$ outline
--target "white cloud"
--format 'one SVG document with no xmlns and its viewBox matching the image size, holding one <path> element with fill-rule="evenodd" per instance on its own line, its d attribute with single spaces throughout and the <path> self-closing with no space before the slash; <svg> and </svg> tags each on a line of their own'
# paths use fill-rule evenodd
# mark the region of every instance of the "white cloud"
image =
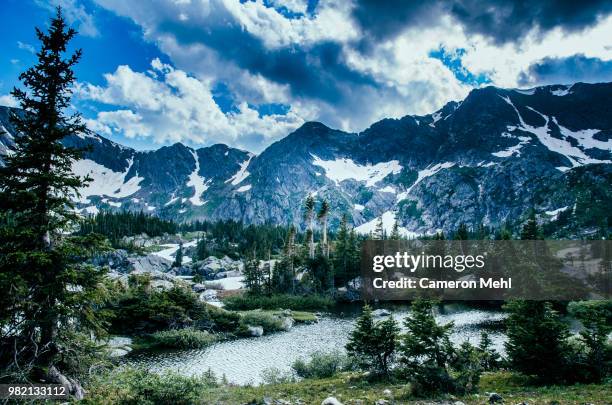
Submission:
<svg viewBox="0 0 612 405">
<path fill-rule="evenodd" d="M 99 112 L 94 118 L 87 121 L 88 126 L 93 130 L 104 134 L 121 133 L 130 138 L 148 138 L 157 143 L 182 142 L 197 145 L 221 142 L 253 150 L 259 150 L 270 142 L 285 135 L 305 121 L 291 109 L 285 116 L 275 114 L 262 116 L 244 101 L 237 106 L 237 111 L 224 113 L 216 103 L 211 93 L 210 82 L 198 79 L 181 70 L 172 68 L 156 59 L 151 64 L 152 72 L 147 73 L 135 72 L 128 66 L 119 66 L 114 73 L 105 75 L 106 85 L 79 84 L 75 90 L 75 95 L 82 100 L 91 100 L 115 106 L 116 110 Z"/>
<path fill-rule="evenodd" d="M 36 51 L 33 45 L 19 41 L 17 41 L 18 48 L 24 50 L 25 50 L 35 55 Z"/>
<path fill-rule="evenodd" d="M 582 31 L 567 33 L 559 29 L 553 30 L 542 36 L 533 33 L 517 44 L 509 43 L 503 46 L 493 45 L 480 36 L 475 36 L 462 38 L 463 46 L 467 51 L 462 60 L 464 66 L 474 74 L 485 73 L 489 75 L 494 84 L 504 87 L 516 87 L 521 73 L 527 71 L 530 65 L 546 57 L 560 58 L 572 56 L 576 54 L 583 54 L 587 57 L 599 58 L 605 61 L 612 60 L 612 48 L 610 47 L 612 35 L 612 15 L 594 26 Z"/>
<path fill-rule="evenodd" d="M 359 38 L 358 28 L 348 16 L 351 6 L 349 2 L 321 2 L 317 14 L 313 17 L 288 18 L 284 16 L 275 9 L 267 6 L 260 0 L 241 3 L 230 0 L 223 0 L 223 5 L 248 32 L 259 38 L 270 48 L 275 48 L 293 45 L 308 45 L 331 39 L 336 42 L 345 42 Z"/>
<path fill-rule="evenodd" d="M 8 94 L 6 95 L 0 95 L 0 106 L 14 107 L 18 107 L 20 105 L 17 101 L 12 95 Z"/>
<path fill-rule="evenodd" d="M 82 4 L 77 4 L 77 0 L 35 0 L 42 7 L 53 10 L 58 6 L 60 6 L 68 23 L 78 25 L 78 30 L 81 35 L 92 37 L 96 37 L 100 34 L 97 28 L 93 17 L 85 8 Z"/>
</svg>

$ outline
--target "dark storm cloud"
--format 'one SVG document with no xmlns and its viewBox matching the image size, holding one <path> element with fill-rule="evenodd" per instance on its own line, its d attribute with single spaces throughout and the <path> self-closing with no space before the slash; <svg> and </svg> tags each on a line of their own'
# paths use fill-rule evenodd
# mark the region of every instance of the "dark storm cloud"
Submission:
<svg viewBox="0 0 612 405">
<path fill-rule="evenodd" d="M 259 74 L 276 83 L 289 85 L 293 96 L 317 98 L 329 103 L 341 102 L 346 96 L 343 91 L 346 87 L 355 85 L 378 86 L 373 78 L 350 69 L 343 61 L 341 44 L 329 41 L 306 47 L 287 47 L 272 49 L 267 48 L 260 39 L 252 35 L 237 24 L 231 23 L 203 28 L 172 22 L 165 22 L 160 25 L 160 31 L 173 34 L 181 44 L 193 44 L 202 43 L 214 50 L 223 58 L 252 73 Z"/>
<path fill-rule="evenodd" d="M 566 58 L 545 58 L 537 63 L 530 66 L 527 72 L 523 73 L 519 78 L 519 85 L 524 86 L 529 86 L 553 84 L 567 84 L 577 82 L 608 82 L 612 81 L 612 61 L 603 61 L 597 58 L 589 58 L 582 55 L 576 55 Z"/>
<path fill-rule="evenodd" d="M 608 0 L 548 0 L 536 1 L 464 0 L 417 2 L 395 0 L 391 1 L 360 0 L 352 13 L 363 29 L 376 39 L 392 37 L 409 27 L 431 26 L 436 24 L 442 14 L 448 14 L 454 17 L 468 33 L 481 34 L 499 44 L 513 41 L 522 37 L 535 28 L 540 34 L 559 27 L 566 31 L 577 31 L 587 28 L 601 18 L 612 13 L 612 1 Z"/>
</svg>

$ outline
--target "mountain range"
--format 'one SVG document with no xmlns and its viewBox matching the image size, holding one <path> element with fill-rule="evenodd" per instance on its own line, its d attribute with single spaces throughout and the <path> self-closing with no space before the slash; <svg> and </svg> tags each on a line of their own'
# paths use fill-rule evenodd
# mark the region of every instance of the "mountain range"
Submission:
<svg viewBox="0 0 612 405">
<path fill-rule="evenodd" d="M 386 230 L 397 220 L 404 234 L 409 235 L 456 229 L 460 223 L 497 226 L 508 221 L 519 221 L 532 208 L 544 219 L 553 220 L 561 213 L 574 210 L 584 188 L 596 188 L 604 206 L 610 205 L 612 177 L 612 83 L 589 84 L 578 83 L 571 85 L 553 85 L 524 90 L 486 87 L 473 90 L 461 102 L 451 102 L 430 115 L 408 115 L 398 119 L 383 119 L 360 133 L 350 133 L 330 128 L 318 122 L 308 122 L 258 155 L 221 144 L 195 149 L 179 143 L 151 151 L 136 151 L 95 134 L 64 139 L 65 145 L 90 149 L 73 167 L 76 174 L 90 176 L 93 180 L 75 199 L 80 212 L 92 214 L 102 210 L 140 210 L 177 221 L 234 219 L 250 223 L 303 224 L 303 202 L 308 194 L 328 200 L 332 209 L 331 226 L 336 227 L 343 213 L 363 234 L 372 231 L 381 216 Z M 0 106 L 0 158 L 14 148 L 15 131 L 9 120 L 10 108 Z"/>
</svg>

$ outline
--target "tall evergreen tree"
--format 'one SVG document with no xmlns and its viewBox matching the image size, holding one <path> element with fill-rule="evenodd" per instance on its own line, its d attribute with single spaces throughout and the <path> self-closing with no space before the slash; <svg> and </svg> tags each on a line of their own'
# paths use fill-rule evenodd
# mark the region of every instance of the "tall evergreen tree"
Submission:
<svg viewBox="0 0 612 405">
<path fill-rule="evenodd" d="M 334 266 L 337 275 L 341 282 L 347 282 L 348 269 L 350 264 L 350 255 L 348 221 L 346 214 L 344 214 L 341 219 L 340 225 L 336 237 L 335 246 L 333 258 L 334 258 Z"/>
<path fill-rule="evenodd" d="M 304 216 L 307 226 L 308 250 L 308 256 L 310 259 L 314 259 L 315 253 L 314 234 L 313 223 L 313 219 L 315 206 L 315 202 L 313 197 L 310 194 L 305 201 L 305 207 Z"/>
<path fill-rule="evenodd" d="M 291 226 L 288 233 L 285 244 L 284 251 L 285 257 L 288 263 L 288 268 L 289 274 L 291 278 L 291 288 L 292 294 L 295 294 L 295 283 L 296 279 L 295 268 L 295 227 Z"/>
<path fill-rule="evenodd" d="M 9 370 L 4 376 L 18 369 L 22 378 L 42 377 L 50 381 L 59 381 L 63 355 L 75 350 L 64 339 L 67 333 L 78 325 L 80 330 L 93 330 L 102 334 L 101 323 L 93 308 L 102 274 L 91 266 L 82 264 L 86 256 L 100 245 L 95 237 L 80 238 L 68 234 L 78 221 L 71 198 L 87 181 L 73 174 L 71 168 L 73 162 L 81 156 L 81 151 L 62 145 L 61 141 L 68 136 L 82 135 L 87 132 L 78 114 L 66 115 L 66 110 L 70 105 L 71 89 L 75 81 L 73 69 L 81 57 L 81 49 L 66 57 L 67 46 L 77 33 L 67 26 L 59 8 L 56 17 L 52 18 L 47 32 L 35 30 L 42 47 L 37 53 L 37 63 L 19 76 L 27 90 L 15 88 L 11 93 L 19 102 L 23 112 L 12 114 L 10 118 L 20 136 L 15 139 L 15 153 L 5 156 L 6 166 L 0 169 L 0 280 L 3 286 L 3 302 L 1 306 L 0 330 L 12 332 L 3 335 L 0 350 L 0 363 Z M 26 365 L 32 366 L 30 375 Z"/>
<path fill-rule="evenodd" d="M 468 240 L 469 238 L 469 232 L 466 224 L 462 222 L 459 226 L 456 233 L 455 232 L 454 239 L 457 240 Z"/>
<path fill-rule="evenodd" d="M 244 281 L 246 289 L 252 294 L 257 295 L 262 293 L 263 284 L 263 280 L 262 273 L 259 267 L 259 261 L 255 250 L 254 250 L 248 254 L 243 261 L 243 269 Z"/>
<path fill-rule="evenodd" d="M 521 231 L 521 240 L 537 240 L 542 239 L 540 230 L 537 223 L 536 217 L 535 210 L 531 209 L 529 217 L 527 221 L 524 225 Z"/>
<path fill-rule="evenodd" d="M 329 257 L 329 249 L 327 237 L 327 225 L 330 208 L 327 200 L 323 200 L 320 208 L 317 214 L 317 217 L 321 224 L 322 228 L 322 245 L 323 253 L 325 257 Z"/>
<path fill-rule="evenodd" d="M 360 250 L 359 241 L 356 232 L 354 228 L 352 228 L 349 234 L 348 245 L 348 252 L 349 266 L 347 272 L 347 280 L 352 280 L 357 277 L 360 271 Z"/>
<path fill-rule="evenodd" d="M 373 236 L 373 239 L 377 240 L 381 240 L 385 239 L 385 233 L 382 214 L 377 220 Z"/>
<path fill-rule="evenodd" d="M 391 240 L 400 240 L 401 236 L 400 237 L 399 227 L 399 223 L 397 219 L 396 219 L 394 223 L 390 237 Z"/>
</svg>

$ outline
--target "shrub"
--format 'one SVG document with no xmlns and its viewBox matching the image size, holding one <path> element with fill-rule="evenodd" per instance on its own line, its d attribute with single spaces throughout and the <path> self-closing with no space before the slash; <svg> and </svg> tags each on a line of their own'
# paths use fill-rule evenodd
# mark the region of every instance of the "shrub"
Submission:
<svg viewBox="0 0 612 405">
<path fill-rule="evenodd" d="M 291 373 L 281 371 L 280 369 L 273 367 L 264 369 L 261 373 L 261 377 L 264 384 L 272 384 L 272 385 L 289 383 L 295 381 L 295 379 Z"/>
<path fill-rule="evenodd" d="M 178 329 L 155 332 L 150 336 L 155 345 L 166 348 L 189 349 L 195 349 L 205 347 L 211 344 L 216 340 L 215 336 L 207 332 L 198 330 L 191 328 L 187 328 L 183 329 Z"/>
<path fill-rule="evenodd" d="M 185 288 L 175 287 L 169 290 L 159 291 L 150 289 L 149 279 L 132 277 L 129 281 L 129 288 L 115 299 L 108 309 L 112 312 L 113 318 L 110 331 L 121 334 L 143 334 L 163 330 L 193 326 L 194 321 L 206 317 L 206 309 L 205 304 L 201 303 L 193 292 Z"/>
<path fill-rule="evenodd" d="M 88 394 L 83 402 L 87 404 L 116 403 L 127 405 L 143 405 L 166 404 L 187 405 L 201 402 L 202 392 L 218 385 L 215 376 L 210 372 L 197 377 L 190 377 L 179 375 L 175 373 L 156 374 L 142 369 L 126 368 L 97 377 L 88 387 Z"/>
<path fill-rule="evenodd" d="M 275 309 L 285 309 L 311 311 L 322 310 L 328 309 L 334 305 L 334 301 L 329 297 L 317 295 L 305 296 L 300 296 L 284 294 L 267 296 L 256 296 L 247 294 L 228 297 L 223 300 L 225 307 L 230 310 L 241 310 L 264 309 L 272 310 Z"/>
<path fill-rule="evenodd" d="M 292 368 L 297 376 L 304 378 L 329 378 L 342 371 L 348 370 L 350 365 L 348 357 L 338 351 L 333 351 L 331 352 L 316 352 L 311 355 L 309 360 L 299 359 L 292 364 Z"/>
<path fill-rule="evenodd" d="M 270 313 L 258 310 L 251 311 L 245 312 L 241 314 L 240 324 L 244 329 L 248 326 L 262 326 L 265 332 L 274 332 L 284 330 L 283 319 Z"/>
<path fill-rule="evenodd" d="M 160 291 L 151 289 L 149 285 L 150 279 L 141 277 L 131 277 L 129 281 L 129 288 L 125 291 L 116 293 L 112 303 L 106 308 L 112 315 L 111 331 L 118 334 L 146 334 L 171 329 L 192 328 L 217 332 L 235 332 L 239 325 L 239 316 L 229 311 L 201 302 L 193 292 L 186 288 L 175 287 L 169 290 Z"/>
</svg>

